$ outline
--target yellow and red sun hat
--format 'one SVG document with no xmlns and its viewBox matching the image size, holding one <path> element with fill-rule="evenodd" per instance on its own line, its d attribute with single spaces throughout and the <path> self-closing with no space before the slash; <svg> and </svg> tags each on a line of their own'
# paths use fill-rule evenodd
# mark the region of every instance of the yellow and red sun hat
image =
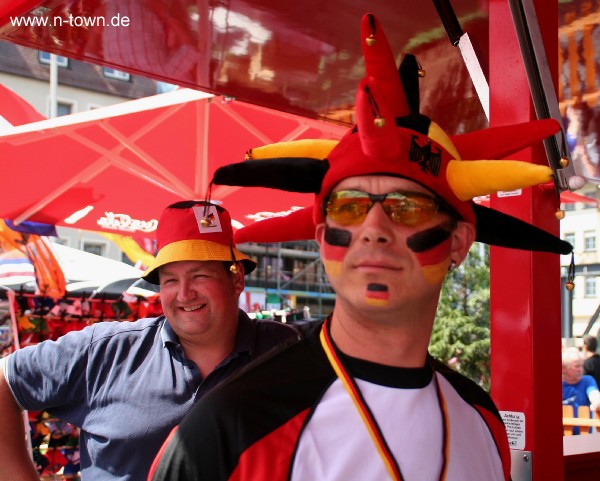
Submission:
<svg viewBox="0 0 600 481">
<path fill-rule="evenodd" d="M 159 284 L 158 272 L 160 267 L 173 262 L 186 261 L 206 261 L 243 262 L 245 274 L 252 272 L 256 267 L 256 262 L 237 249 L 234 244 L 231 217 L 226 209 L 218 205 L 202 201 L 183 201 L 171 205 L 165 208 L 160 218 L 157 230 L 157 244 L 158 252 L 154 262 L 141 277 L 152 284 Z"/>
</svg>

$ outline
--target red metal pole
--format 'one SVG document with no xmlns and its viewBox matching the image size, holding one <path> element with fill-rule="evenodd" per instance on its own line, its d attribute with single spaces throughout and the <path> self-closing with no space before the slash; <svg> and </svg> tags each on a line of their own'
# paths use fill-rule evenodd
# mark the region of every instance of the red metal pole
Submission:
<svg viewBox="0 0 600 481">
<path fill-rule="evenodd" d="M 491 272 L 491 365 L 492 395 L 500 410 L 511 413 L 511 419 L 515 419 L 513 437 L 513 465 L 513 473 L 516 464 L 530 452 L 529 462 L 533 481 L 563 481 L 561 386 L 561 359 L 560 258 L 556 255 L 492 247 L 490 260 Z M 490 44 L 490 124 L 494 126 L 523 122 L 535 118 L 529 87 L 509 6 L 507 0 L 489 0 Z M 554 215 L 558 205 L 554 190 L 523 189 L 522 195 L 500 198 L 492 195 L 491 206 L 554 233 L 559 234 L 559 224 Z M 557 2 L 535 0 L 537 14 L 555 84 L 557 77 L 557 57 L 558 15 Z M 525 151 L 516 158 L 544 164 L 548 162 L 541 146 Z"/>
</svg>

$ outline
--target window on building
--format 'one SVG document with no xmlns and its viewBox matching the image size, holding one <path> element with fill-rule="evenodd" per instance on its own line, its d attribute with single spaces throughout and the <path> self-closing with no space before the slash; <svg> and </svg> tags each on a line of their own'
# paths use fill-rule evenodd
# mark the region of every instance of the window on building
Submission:
<svg viewBox="0 0 600 481">
<path fill-rule="evenodd" d="M 73 111 L 73 107 L 74 107 L 72 103 L 62 101 L 58 101 L 57 104 L 56 115 L 59 116 L 69 115 L 74 112 Z"/>
<path fill-rule="evenodd" d="M 588 231 L 584 232 L 584 251 L 587 252 L 591 252 L 596 250 L 596 235 L 595 231 Z"/>
<path fill-rule="evenodd" d="M 51 54 L 47 52 L 39 51 L 38 54 L 38 59 L 40 63 L 45 64 L 51 64 Z M 69 65 L 69 59 L 66 57 L 56 55 L 56 62 L 58 67 L 67 68 Z"/>
<path fill-rule="evenodd" d="M 596 286 L 596 279 L 598 279 L 594 276 L 590 276 L 585 278 L 585 297 L 588 298 L 595 298 L 596 296 L 597 291 Z"/>
<path fill-rule="evenodd" d="M 105 251 L 105 244 L 97 242 L 87 241 L 84 240 L 82 250 L 89 253 L 101 256 L 103 256 Z"/>
<path fill-rule="evenodd" d="M 121 262 L 122 262 L 129 265 L 134 266 L 134 264 L 128 256 L 123 252 L 121 252 Z"/>
<path fill-rule="evenodd" d="M 597 190 L 591 190 L 593 191 L 583 192 L 582 195 L 583 195 L 597 200 L 598 194 Z M 583 203 L 582 206 L 583 209 L 595 209 L 598 207 L 597 206 L 593 204 Z"/>
<path fill-rule="evenodd" d="M 65 246 L 69 246 L 70 242 L 69 243 L 69 239 L 65 238 L 55 237 L 51 240 L 56 244 L 57 244 Z"/>
<path fill-rule="evenodd" d="M 157 90 L 157 94 L 165 93 L 173 91 L 179 87 L 176 85 L 160 81 L 156 81 Z"/>
<path fill-rule="evenodd" d="M 120 71 L 112 68 L 106 67 L 103 68 L 103 73 L 105 77 L 119 80 L 128 81 L 130 80 L 130 74 L 126 72 Z"/>
<path fill-rule="evenodd" d="M 575 233 L 565 233 L 564 236 L 564 240 L 569 243 L 573 246 L 575 246 Z"/>
</svg>

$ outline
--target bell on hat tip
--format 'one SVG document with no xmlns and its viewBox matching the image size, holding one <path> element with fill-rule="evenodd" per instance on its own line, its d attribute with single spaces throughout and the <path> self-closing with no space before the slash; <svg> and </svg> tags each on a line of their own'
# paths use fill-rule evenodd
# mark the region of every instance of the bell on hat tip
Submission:
<svg viewBox="0 0 600 481">
<path fill-rule="evenodd" d="M 236 264 L 234 262 L 230 267 L 229 269 L 231 273 L 235 273 L 234 274 L 238 272 L 238 268 Z"/>
<path fill-rule="evenodd" d="M 374 119 L 374 125 L 379 128 L 383 128 L 385 126 L 386 122 L 385 118 L 381 117 L 378 117 Z"/>
<path fill-rule="evenodd" d="M 575 286 L 574 282 L 570 281 L 568 281 L 564 284 L 568 292 L 573 291 Z"/>
<path fill-rule="evenodd" d="M 210 221 L 205 217 L 200 220 L 201 227 L 208 227 L 210 225 Z"/>
<path fill-rule="evenodd" d="M 366 38 L 366 43 L 368 47 L 373 46 L 376 42 L 376 40 L 373 34 L 370 34 L 369 37 Z"/>
<path fill-rule="evenodd" d="M 563 167 L 563 168 L 568 166 L 570 162 L 569 161 L 567 158 L 562 157 L 559 162 L 560 166 Z"/>
<path fill-rule="evenodd" d="M 425 68 L 424 70 L 422 66 L 417 60 L 418 69 L 417 73 L 419 78 L 424 78 L 426 74 Z"/>
<path fill-rule="evenodd" d="M 556 219 L 560 220 L 564 219 L 565 215 L 565 213 L 564 211 L 559 209 L 559 210 L 556 211 L 555 214 Z"/>
</svg>

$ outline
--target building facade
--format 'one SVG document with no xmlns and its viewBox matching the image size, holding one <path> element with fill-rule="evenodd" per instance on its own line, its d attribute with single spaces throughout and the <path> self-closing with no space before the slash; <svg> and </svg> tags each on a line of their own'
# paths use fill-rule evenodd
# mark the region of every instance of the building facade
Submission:
<svg viewBox="0 0 600 481">
<path fill-rule="evenodd" d="M 573 291 L 569 292 L 565 287 L 570 261 L 570 256 L 561 256 L 561 264 L 563 283 L 563 317 L 563 338 L 578 338 L 586 334 L 598 335 L 600 324 L 597 320 L 600 310 L 600 247 L 598 236 L 600 229 L 600 218 L 598 204 L 577 202 L 562 204 L 562 208 L 565 212 L 565 217 L 561 222 L 561 237 L 572 244 L 574 248 L 575 284 Z M 600 200 L 597 184 L 589 183 L 579 193 L 593 199 Z"/>
<path fill-rule="evenodd" d="M 586 177 L 589 182 L 577 193 L 599 200 L 598 191 L 600 179 L 600 3 L 596 0 L 566 0 L 559 2 L 558 57 L 558 100 L 565 127 L 565 137 L 577 173 Z M 566 216 L 561 222 L 561 236 L 574 245 L 575 277 L 575 288 L 571 293 L 564 288 L 570 261 L 569 256 L 562 256 L 561 260 L 563 284 L 562 294 L 563 320 L 563 339 L 579 338 L 584 334 L 598 335 L 600 325 L 597 321 L 600 305 L 600 286 L 598 282 L 600 275 L 599 235 L 600 221 L 598 206 L 591 203 L 562 204 Z"/>
</svg>

